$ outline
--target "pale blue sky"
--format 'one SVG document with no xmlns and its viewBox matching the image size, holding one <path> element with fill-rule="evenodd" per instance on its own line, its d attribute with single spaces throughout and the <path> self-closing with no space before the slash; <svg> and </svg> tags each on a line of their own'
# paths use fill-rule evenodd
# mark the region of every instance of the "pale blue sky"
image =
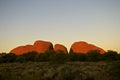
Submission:
<svg viewBox="0 0 120 80">
<path fill-rule="evenodd" d="M 83 40 L 88 42 L 89 43 L 94 44 L 106 50 L 110 50 L 108 49 L 114 50 L 120 52 L 120 0 L 0 0 L 0 37 L 1 35 L 0 42 L 0 52 L 8 52 L 12 49 L 20 45 L 32 44 L 37 40 L 45 40 L 50 41 L 54 44 L 59 43 L 63 44 L 69 49 L 73 42 Z"/>
</svg>

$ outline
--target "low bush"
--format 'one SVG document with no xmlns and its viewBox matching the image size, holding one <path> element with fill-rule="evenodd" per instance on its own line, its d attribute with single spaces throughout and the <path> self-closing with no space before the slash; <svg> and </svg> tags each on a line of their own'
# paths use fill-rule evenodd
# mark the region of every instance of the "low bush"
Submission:
<svg viewBox="0 0 120 80">
<path fill-rule="evenodd" d="M 51 51 L 47 51 L 44 53 L 31 52 L 25 53 L 21 55 L 16 55 L 12 53 L 4 53 L 0 54 L 0 63 L 13 62 L 26 62 L 30 61 L 37 62 L 46 62 L 59 63 L 63 63 L 67 61 L 69 62 L 70 61 L 90 61 L 94 62 L 101 61 L 115 61 L 120 60 L 120 54 L 119 54 L 115 51 L 109 50 L 103 54 L 100 54 L 100 52 L 95 50 L 90 51 L 86 53 L 75 53 L 72 51 L 71 50 L 69 54 L 66 54 L 62 51 L 54 52 L 52 49 Z"/>
</svg>

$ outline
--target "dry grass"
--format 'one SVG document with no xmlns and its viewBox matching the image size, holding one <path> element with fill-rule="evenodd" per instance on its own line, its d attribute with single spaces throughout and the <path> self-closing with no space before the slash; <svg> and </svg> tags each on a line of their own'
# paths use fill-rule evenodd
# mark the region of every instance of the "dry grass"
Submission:
<svg viewBox="0 0 120 80">
<path fill-rule="evenodd" d="M 111 72 L 114 72 L 112 67 L 117 64 L 120 63 L 120 61 L 116 62 L 69 62 L 62 64 L 51 64 L 47 62 L 35 62 L 19 63 L 4 63 L 0 64 L 0 80 L 116 80 Z M 120 78 L 118 79 L 117 77 L 117 80 L 119 80 Z"/>
</svg>

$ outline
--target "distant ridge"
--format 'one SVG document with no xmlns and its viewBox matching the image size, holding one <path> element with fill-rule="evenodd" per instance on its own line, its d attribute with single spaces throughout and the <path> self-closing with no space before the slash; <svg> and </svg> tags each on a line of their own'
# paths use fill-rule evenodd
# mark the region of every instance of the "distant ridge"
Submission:
<svg viewBox="0 0 120 80">
<path fill-rule="evenodd" d="M 10 53 L 15 53 L 13 54 L 19 55 L 33 51 L 34 51 L 38 53 L 45 53 L 46 51 L 53 50 L 53 46 L 51 42 L 40 40 L 36 40 L 38 41 L 35 41 L 33 45 L 28 45 L 30 46 L 27 45 L 23 46 L 19 46 L 11 50 Z"/>
<path fill-rule="evenodd" d="M 54 48 L 53 45 L 51 42 L 48 41 L 38 40 L 36 41 L 35 41 L 33 45 L 31 45 L 19 46 L 11 50 L 10 53 L 15 53 L 13 54 L 19 55 L 33 51 L 38 52 L 36 53 L 42 54 L 46 52 L 47 51 L 54 50 L 55 52 L 59 51 L 63 51 L 64 53 L 68 53 L 67 49 L 64 45 L 60 44 L 55 44 Z M 88 44 L 88 43 L 84 41 L 80 41 L 78 42 L 74 42 L 71 47 L 70 50 L 71 51 L 75 52 L 76 53 L 86 53 L 91 50 L 97 50 L 102 54 L 106 52 L 103 50 L 103 49 L 92 44 Z"/>
<path fill-rule="evenodd" d="M 88 44 L 88 43 L 84 41 L 80 41 L 78 42 L 74 42 L 71 47 L 70 50 L 71 51 L 75 52 L 76 53 L 86 53 L 91 50 L 96 50 L 100 52 L 102 54 L 106 52 L 103 50 L 103 49 L 92 44 Z"/>
</svg>

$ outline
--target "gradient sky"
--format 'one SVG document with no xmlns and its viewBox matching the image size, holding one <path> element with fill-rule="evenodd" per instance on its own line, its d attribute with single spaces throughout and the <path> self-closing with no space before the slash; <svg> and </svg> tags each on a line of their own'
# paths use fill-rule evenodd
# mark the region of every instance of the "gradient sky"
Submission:
<svg viewBox="0 0 120 80">
<path fill-rule="evenodd" d="M 106 50 L 114 50 L 120 52 L 120 0 L 0 0 L 0 53 L 3 52 L 8 52 L 12 49 L 16 47 L 21 45 L 32 44 L 37 40 L 44 40 L 51 41 L 53 44 L 58 43 L 63 44 L 69 49 L 72 43 L 78 41 L 85 41 L 92 44 L 96 45 Z"/>
</svg>

